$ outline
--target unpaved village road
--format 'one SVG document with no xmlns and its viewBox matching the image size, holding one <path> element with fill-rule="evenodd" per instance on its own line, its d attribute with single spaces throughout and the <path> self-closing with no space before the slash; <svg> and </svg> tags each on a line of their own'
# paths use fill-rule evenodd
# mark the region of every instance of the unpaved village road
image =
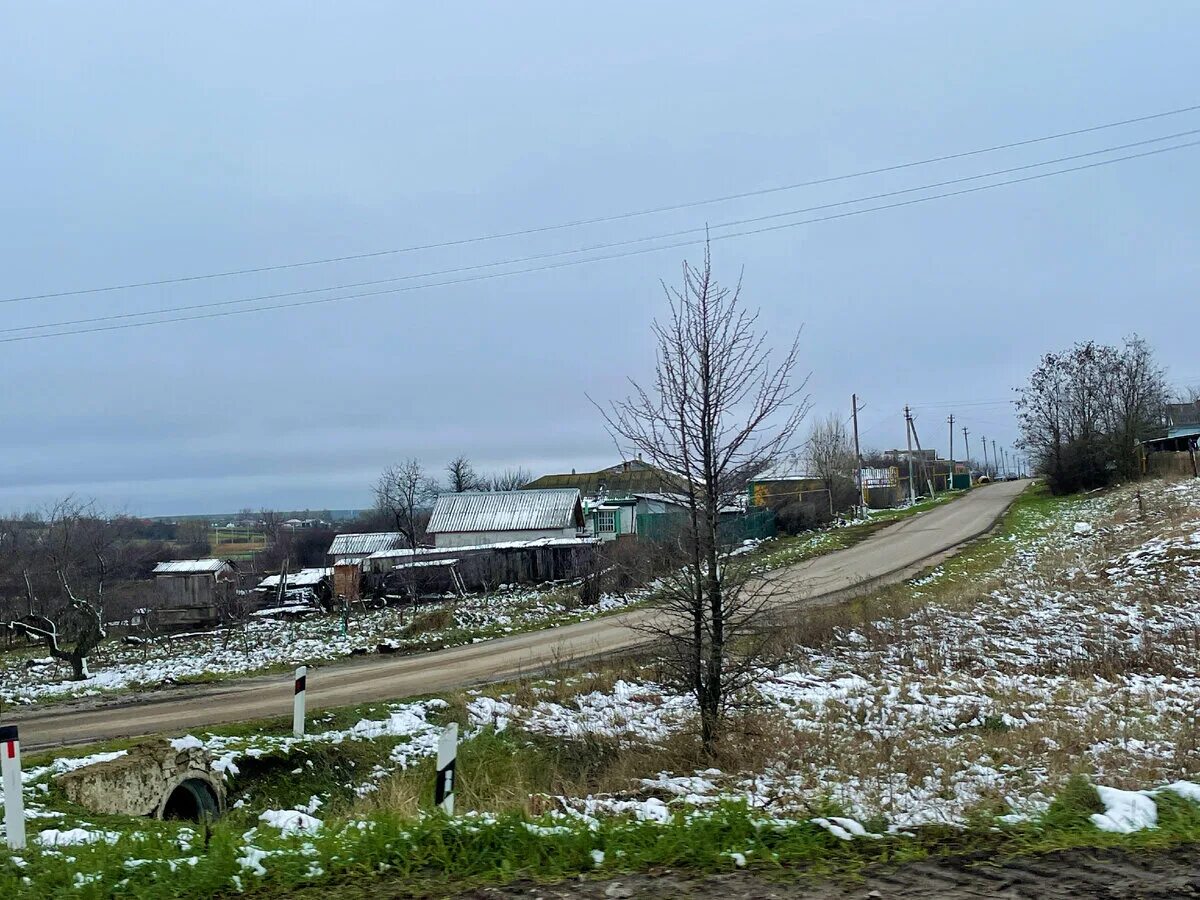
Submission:
<svg viewBox="0 0 1200 900">
<path fill-rule="evenodd" d="M 518 676 L 564 662 L 587 659 L 628 650 L 650 640 L 644 626 L 658 614 L 646 607 L 619 615 L 418 655 L 353 660 L 309 670 L 306 701 L 310 710 L 405 697 Z M 30 711 L 7 716 L 6 721 L 20 725 L 23 746 L 32 749 L 165 732 L 174 734 L 218 724 L 291 714 L 292 684 L 290 677 L 262 676 L 208 685 L 171 688 L 139 695 L 58 703 L 44 712 Z M 859 544 L 772 573 L 768 578 L 778 587 L 772 602 L 783 608 L 833 602 L 844 594 L 908 576 L 926 563 L 988 530 L 1029 482 L 998 483 L 976 489 L 962 498 L 880 530 Z"/>
</svg>

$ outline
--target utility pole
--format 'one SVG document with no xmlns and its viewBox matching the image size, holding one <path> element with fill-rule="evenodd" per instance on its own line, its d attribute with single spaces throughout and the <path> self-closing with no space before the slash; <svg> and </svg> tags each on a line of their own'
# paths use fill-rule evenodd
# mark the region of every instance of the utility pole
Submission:
<svg viewBox="0 0 1200 900">
<path fill-rule="evenodd" d="M 948 417 L 949 431 L 949 465 L 947 487 L 948 491 L 953 490 L 954 484 L 954 452 L 953 448 L 954 432 L 954 416 L 952 412 Z"/>
<path fill-rule="evenodd" d="M 925 464 L 923 454 L 918 435 L 915 428 L 915 421 L 910 416 L 910 425 L 912 432 L 912 437 L 916 444 L 918 454 L 920 454 L 922 459 L 922 470 L 929 494 L 931 498 L 935 495 L 931 476 L 928 468 Z"/>
<path fill-rule="evenodd" d="M 987 454 L 987 441 L 986 436 L 981 436 L 985 466 L 984 467 L 984 474 L 991 478 L 990 467 Z"/>
<path fill-rule="evenodd" d="M 995 440 L 993 438 L 992 443 L 992 457 L 993 465 L 996 469 L 996 474 L 998 478 L 1000 473 L 999 466 L 999 457 L 997 453 Z"/>
<path fill-rule="evenodd" d="M 906 432 L 908 467 L 908 475 L 910 499 L 910 503 L 915 503 L 915 491 L 913 471 L 912 442 L 912 423 L 910 410 L 907 404 L 904 409 L 904 413 L 906 425 Z"/>
<path fill-rule="evenodd" d="M 859 410 L 856 394 L 852 394 L 852 412 L 855 456 L 857 468 L 856 475 L 859 487 L 860 503 L 864 511 L 867 505 L 865 485 L 862 472 L 863 464 L 860 447 L 857 414 Z"/>
<path fill-rule="evenodd" d="M 968 486 L 971 486 L 971 479 L 970 475 L 971 471 L 971 465 L 969 449 L 968 436 L 969 432 L 966 426 L 962 426 L 962 430 L 964 445 L 964 454 L 968 477 Z"/>
</svg>

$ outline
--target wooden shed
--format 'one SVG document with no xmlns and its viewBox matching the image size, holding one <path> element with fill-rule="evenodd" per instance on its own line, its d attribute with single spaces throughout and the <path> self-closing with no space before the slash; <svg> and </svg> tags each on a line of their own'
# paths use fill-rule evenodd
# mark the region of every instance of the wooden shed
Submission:
<svg viewBox="0 0 1200 900">
<path fill-rule="evenodd" d="M 220 621 L 222 610 L 236 589 L 237 569 L 233 561 L 217 558 L 177 560 L 161 562 L 152 570 L 160 600 L 158 607 L 152 611 L 152 625 L 167 630 L 214 625 Z"/>
</svg>

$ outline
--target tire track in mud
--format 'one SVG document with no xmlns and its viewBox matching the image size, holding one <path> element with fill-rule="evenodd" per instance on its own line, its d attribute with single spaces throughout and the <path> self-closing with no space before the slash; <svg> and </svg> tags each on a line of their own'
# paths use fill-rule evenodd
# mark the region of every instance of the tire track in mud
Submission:
<svg viewBox="0 0 1200 900">
<path fill-rule="evenodd" d="M 595 900 L 694 898 L 698 900 L 886 900 L 977 900 L 984 897 L 1005 900 L 1077 900 L 1083 898 L 1158 900 L 1200 897 L 1200 846 L 1187 846 L 1154 853 L 1106 850 L 1072 851 L 992 862 L 985 859 L 955 858 L 921 861 L 890 870 L 870 870 L 864 880 L 852 882 L 817 882 L 767 871 L 743 871 L 705 877 L 670 871 L 545 885 L 524 881 L 500 887 L 484 887 L 458 896 L 462 900 L 562 900 L 568 898 Z M 386 894 L 362 894 L 366 897 L 393 896 Z"/>
</svg>

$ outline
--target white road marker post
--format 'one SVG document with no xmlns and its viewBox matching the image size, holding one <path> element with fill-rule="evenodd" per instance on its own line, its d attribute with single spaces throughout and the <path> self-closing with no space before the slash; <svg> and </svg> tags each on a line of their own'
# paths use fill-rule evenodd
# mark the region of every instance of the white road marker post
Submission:
<svg viewBox="0 0 1200 900">
<path fill-rule="evenodd" d="M 5 819 L 7 846 L 13 850 L 23 850 L 26 845 L 25 823 L 18 729 L 15 725 L 0 726 L 0 767 L 3 776 Z"/>
<path fill-rule="evenodd" d="M 458 736 L 458 723 L 451 723 L 443 731 L 439 739 L 437 757 L 437 769 L 435 785 L 435 802 L 447 815 L 454 815 L 454 797 L 456 786 L 456 763 Z"/>
<path fill-rule="evenodd" d="M 295 670 L 294 693 L 293 730 L 294 737 L 303 737 L 305 730 L 305 706 L 306 678 L 307 666 L 301 666 Z"/>
</svg>

